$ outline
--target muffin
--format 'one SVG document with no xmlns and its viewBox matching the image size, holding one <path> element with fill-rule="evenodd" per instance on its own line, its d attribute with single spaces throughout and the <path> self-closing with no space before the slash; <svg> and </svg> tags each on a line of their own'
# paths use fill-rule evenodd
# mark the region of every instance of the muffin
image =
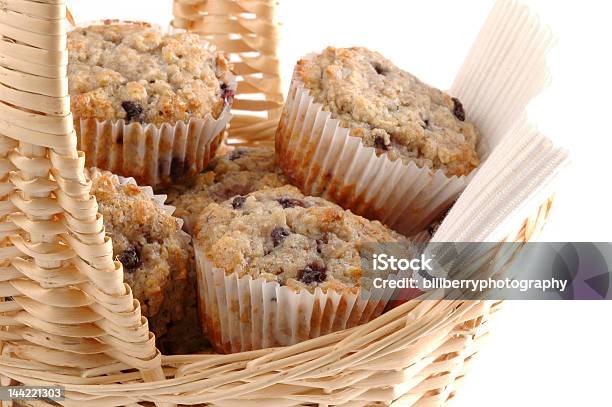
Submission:
<svg viewBox="0 0 612 407">
<path fill-rule="evenodd" d="M 370 289 L 373 272 L 362 263 L 362 256 L 368 244 L 379 243 L 404 243 L 405 239 L 377 222 L 365 219 L 321 198 L 305 196 L 291 185 L 236 196 L 220 204 L 212 203 L 199 215 L 194 230 L 194 239 L 203 323 L 211 341 L 218 351 L 233 352 L 287 345 L 366 322 L 381 314 L 390 293 Z"/>
<path fill-rule="evenodd" d="M 290 92 L 276 136 L 278 163 L 288 177 L 306 193 L 325 197 L 361 215 L 378 220 L 407 235 L 420 231 L 453 201 L 467 183 L 467 176 L 480 164 L 476 148 L 479 134 L 473 124 L 467 120 L 466 111 L 459 100 L 422 82 L 411 74 L 398 68 L 380 54 L 364 48 L 345 49 L 329 47 L 319 54 L 309 56 L 297 62 Z"/>
<path fill-rule="evenodd" d="M 68 34 L 68 71 L 71 106 L 79 139 L 79 147 L 86 153 L 87 165 L 110 170 L 124 176 L 132 176 L 141 184 L 156 185 L 199 173 L 213 156 L 229 118 L 229 109 L 234 97 L 235 79 L 224 56 L 202 42 L 198 35 L 184 32 L 165 34 L 158 28 L 146 23 L 127 23 L 107 20 L 99 24 L 76 28 Z"/>
<path fill-rule="evenodd" d="M 159 190 L 159 193 L 167 195 L 166 202 L 176 208 L 175 215 L 185 220 L 184 229 L 190 232 L 195 217 L 212 202 L 220 203 L 236 195 L 244 195 L 257 190 L 269 187 L 279 187 L 288 183 L 276 166 L 274 149 L 257 148 L 240 147 L 212 160 L 208 170 L 183 183 Z"/>
<path fill-rule="evenodd" d="M 153 195 L 151 189 L 137 186 L 132 180 L 122 179 L 108 172 L 94 169 L 89 172 L 92 182 L 91 192 L 97 199 L 99 211 L 103 216 L 105 230 L 112 239 L 114 257 L 122 263 L 125 281 L 131 287 L 134 297 L 140 301 L 142 314 L 148 318 L 150 329 L 158 338 L 165 334 L 169 325 L 181 320 L 184 314 L 183 303 L 177 300 L 185 296 L 188 272 L 193 268 L 193 251 L 189 235 L 181 230 L 182 222 L 168 213 L 168 208 L 163 206 L 163 201 Z"/>
</svg>

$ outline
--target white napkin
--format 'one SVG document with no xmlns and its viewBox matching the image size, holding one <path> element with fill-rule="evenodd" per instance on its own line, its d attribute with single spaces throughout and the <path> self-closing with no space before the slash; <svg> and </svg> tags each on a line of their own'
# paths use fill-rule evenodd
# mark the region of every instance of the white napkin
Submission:
<svg viewBox="0 0 612 407">
<path fill-rule="evenodd" d="M 449 93 L 461 100 L 466 109 L 469 120 L 475 123 L 482 135 L 478 147 L 482 162 L 472 179 L 435 234 L 432 241 L 497 241 L 516 231 L 524 219 L 533 214 L 552 192 L 555 178 L 568 163 L 567 151 L 556 147 L 527 120 L 526 108 L 530 101 L 544 89 L 550 77 L 546 60 L 547 54 L 554 41 L 554 36 L 525 5 L 513 0 L 499 0 L 492 10 L 456 78 Z"/>
</svg>

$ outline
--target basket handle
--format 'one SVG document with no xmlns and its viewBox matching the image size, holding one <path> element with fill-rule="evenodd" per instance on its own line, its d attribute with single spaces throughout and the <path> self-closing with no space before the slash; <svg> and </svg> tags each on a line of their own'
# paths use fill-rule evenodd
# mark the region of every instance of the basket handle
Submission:
<svg viewBox="0 0 612 407">
<path fill-rule="evenodd" d="M 257 144 L 273 142 L 274 135 L 283 105 L 284 97 L 281 86 L 279 60 L 277 56 L 278 40 L 278 26 L 275 20 L 276 0 L 174 0 L 173 11 L 174 15 L 173 26 L 197 33 L 209 42 L 225 52 L 233 63 L 235 72 L 239 77 L 236 97 L 233 104 L 234 116 L 230 126 L 228 144 Z"/>
<path fill-rule="evenodd" d="M 0 317 L 4 326 L 0 333 L 3 357 L 18 358 L 10 351 L 25 343 L 63 357 L 47 360 L 34 360 L 50 368 L 80 366 L 86 359 L 88 367 L 121 363 L 127 368 L 139 368 L 145 381 L 162 380 L 161 356 L 155 347 L 155 339 L 129 287 L 123 281 L 123 270 L 120 263 L 113 260 L 111 239 L 106 235 L 95 197 L 90 194 L 91 183 L 84 175 L 84 154 L 77 151 L 68 91 L 67 65 L 66 0 L 7 0 L 0 11 L 0 151 L 0 259 L 1 265 L 0 290 L 4 299 L 0 304 Z M 0 362 L 0 375 L 11 379 L 10 369 Z"/>
</svg>

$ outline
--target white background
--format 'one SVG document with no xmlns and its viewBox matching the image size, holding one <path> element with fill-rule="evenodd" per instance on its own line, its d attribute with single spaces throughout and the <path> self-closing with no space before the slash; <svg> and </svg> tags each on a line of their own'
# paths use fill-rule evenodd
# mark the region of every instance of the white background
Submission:
<svg viewBox="0 0 612 407">
<path fill-rule="evenodd" d="M 557 143 L 570 151 L 573 165 L 564 175 L 549 223 L 540 239 L 546 241 L 612 241 L 610 166 L 612 162 L 612 98 L 610 49 L 612 13 L 605 1 L 564 2 L 537 0 L 525 0 L 553 30 L 559 41 L 549 58 L 554 81 L 549 89 L 534 102 L 530 112 L 542 131 Z M 560 302 L 508 302 L 495 320 L 490 342 L 482 351 L 458 393 L 454 406 L 611 406 L 609 367 L 612 363 L 612 302 Z M 437 87 L 448 88 L 491 6 L 492 1 L 414 0 L 281 0 L 278 17 L 282 24 L 280 56 L 284 78 L 289 79 L 295 60 L 308 52 L 320 50 L 328 45 L 343 46 L 363 45 L 378 50 L 397 64 Z M 110 0 L 100 1 L 68 0 L 77 21 L 111 18 L 145 20 L 167 25 L 171 17 L 171 0 Z"/>
</svg>

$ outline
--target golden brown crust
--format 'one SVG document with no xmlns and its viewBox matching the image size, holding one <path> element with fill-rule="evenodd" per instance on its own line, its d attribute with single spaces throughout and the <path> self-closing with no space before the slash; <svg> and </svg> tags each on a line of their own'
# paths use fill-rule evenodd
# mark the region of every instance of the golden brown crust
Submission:
<svg viewBox="0 0 612 407">
<path fill-rule="evenodd" d="M 406 162 L 414 161 L 418 166 L 442 170 L 448 175 L 467 175 L 480 163 L 475 149 L 478 135 L 474 125 L 465 120 L 465 113 L 459 100 L 439 90 L 425 84 L 412 75 L 398 68 L 378 53 L 362 48 L 350 48 L 346 49 L 329 47 L 321 53 L 298 61 L 295 70 L 295 77 L 304 83 L 305 87 L 318 103 L 344 126 L 349 129 L 352 136 L 361 138 L 364 145 L 375 148 L 377 154 L 384 154 L 392 160 L 401 159 Z"/>
<path fill-rule="evenodd" d="M 76 120 L 83 118 L 94 118 L 102 121 L 122 119 L 158 125 L 165 123 L 173 124 L 193 118 L 204 118 L 210 113 L 216 119 L 233 97 L 232 91 L 227 89 L 234 79 L 228 62 L 223 55 L 203 46 L 201 39 L 196 34 L 182 33 L 163 35 L 161 30 L 148 24 L 138 23 L 121 23 L 108 20 L 100 24 L 77 28 L 68 34 L 69 64 L 69 82 L 72 110 Z"/>
<path fill-rule="evenodd" d="M 210 204 L 199 216 L 193 234 L 197 248 L 217 267 L 225 269 L 227 274 L 236 273 L 241 277 L 247 275 L 272 281 L 297 289 L 305 288 L 312 291 L 317 287 L 339 291 L 359 289 L 365 271 L 361 265 L 361 249 L 367 243 L 382 243 L 405 242 L 404 238 L 388 229 L 378 222 L 359 217 L 324 199 L 304 196 L 292 185 L 254 192 L 244 197 L 236 197 L 220 204 Z"/>
<path fill-rule="evenodd" d="M 286 179 L 276 167 L 275 162 L 274 151 L 270 149 L 240 147 L 234 150 L 214 159 L 209 166 L 209 171 L 204 172 L 182 184 L 176 185 L 161 190 L 158 192 L 167 195 L 167 203 L 176 207 L 175 215 L 185 220 L 186 231 L 188 230 L 199 213 L 211 203 L 219 203 L 237 195 L 245 195 L 256 190 L 279 187 L 288 183 Z"/>
</svg>

